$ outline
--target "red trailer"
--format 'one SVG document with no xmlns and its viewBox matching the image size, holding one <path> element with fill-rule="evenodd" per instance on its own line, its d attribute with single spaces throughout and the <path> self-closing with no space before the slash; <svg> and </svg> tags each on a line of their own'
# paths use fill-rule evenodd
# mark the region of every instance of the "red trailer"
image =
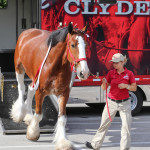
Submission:
<svg viewBox="0 0 150 150">
<path fill-rule="evenodd" d="M 140 1 L 129 0 L 124 1 L 120 0 L 115 4 L 102 4 L 100 0 L 60 0 L 42 0 L 41 13 L 41 27 L 42 29 L 51 31 L 66 26 L 70 21 L 79 28 L 83 28 L 89 22 L 89 27 L 87 33 L 89 35 L 88 42 L 87 59 L 89 68 L 93 75 L 92 75 L 85 81 L 80 81 L 79 79 L 75 78 L 72 90 L 75 90 L 76 92 L 82 88 L 83 93 L 88 96 L 91 100 L 86 99 L 86 96 L 82 97 L 76 95 L 75 97 L 71 91 L 71 97 L 78 98 L 85 100 L 86 104 L 94 107 L 93 103 L 105 103 L 104 92 L 100 89 L 101 80 L 107 73 L 112 67 L 111 63 L 109 61 L 114 53 L 119 52 L 127 56 L 128 60 L 126 67 L 131 70 L 132 70 L 135 75 L 138 87 L 136 92 L 130 92 L 132 99 L 132 114 L 134 115 L 138 113 L 141 109 L 144 101 L 148 101 L 149 94 L 150 74 L 150 65 L 149 61 L 150 55 L 150 0 Z M 90 89 L 94 91 L 101 91 L 91 97 L 89 97 L 90 93 L 86 92 L 88 89 L 90 92 Z M 94 75 L 99 76 L 96 79 Z"/>
</svg>

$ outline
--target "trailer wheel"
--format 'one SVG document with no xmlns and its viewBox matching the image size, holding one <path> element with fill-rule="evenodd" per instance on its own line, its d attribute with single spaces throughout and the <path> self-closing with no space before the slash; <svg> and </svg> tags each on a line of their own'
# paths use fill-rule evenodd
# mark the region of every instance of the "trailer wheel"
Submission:
<svg viewBox="0 0 150 150">
<path fill-rule="evenodd" d="M 131 107 L 132 115 L 134 116 L 140 112 L 142 108 L 143 104 L 143 99 L 142 94 L 138 88 L 136 92 L 131 92 L 130 90 L 129 94 L 131 98 Z"/>
</svg>

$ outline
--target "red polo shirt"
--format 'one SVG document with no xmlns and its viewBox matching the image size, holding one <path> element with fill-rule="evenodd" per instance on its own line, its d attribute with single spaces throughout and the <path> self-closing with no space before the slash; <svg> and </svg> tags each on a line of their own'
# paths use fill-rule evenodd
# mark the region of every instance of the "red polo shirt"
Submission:
<svg viewBox="0 0 150 150">
<path fill-rule="evenodd" d="M 118 84 L 122 83 L 127 84 L 131 84 L 136 82 L 135 79 L 134 75 L 132 71 L 128 70 L 125 67 L 124 73 L 123 71 L 120 75 L 116 70 L 116 69 L 109 71 L 106 77 L 107 82 L 109 83 L 111 87 L 110 86 L 110 90 L 108 96 L 108 97 L 115 100 L 120 100 L 129 98 L 129 93 L 127 89 L 120 89 L 118 88 Z"/>
</svg>

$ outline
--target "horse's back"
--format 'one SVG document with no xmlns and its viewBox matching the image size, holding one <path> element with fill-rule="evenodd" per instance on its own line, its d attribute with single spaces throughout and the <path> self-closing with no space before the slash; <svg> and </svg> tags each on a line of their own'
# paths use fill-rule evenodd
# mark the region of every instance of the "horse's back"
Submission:
<svg viewBox="0 0 150 150">
<path fill-rule="evenodd" d="M 36 43 L 34 42 L 39 42 L 35 44 L 37 44 L 40 42 L 38 41 L 43 41 L 49 36 L 50 32 L 45 30 L 35 29 L 29 29 L 24 31 L 20 34 L 17 44 L 19 48 L 23 46 L 25 45 L 23 44 L 29 44 L 27 43 L 34 44 Z"/>
</svg>

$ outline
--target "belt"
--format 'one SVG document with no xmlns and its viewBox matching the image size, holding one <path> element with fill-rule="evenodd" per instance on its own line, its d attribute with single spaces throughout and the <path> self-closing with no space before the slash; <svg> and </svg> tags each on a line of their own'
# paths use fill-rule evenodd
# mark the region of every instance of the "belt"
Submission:
<svg viewBox="0 0 150 150">
<path fill-rule="evenodd" d="M 116 100 L 112 99 L 108 97 L 111 101 L 113 101 L 117 103 L 125 102 L 126 101 L 130 99 L 128 97 L 128 99 Z"/>
</svg>

